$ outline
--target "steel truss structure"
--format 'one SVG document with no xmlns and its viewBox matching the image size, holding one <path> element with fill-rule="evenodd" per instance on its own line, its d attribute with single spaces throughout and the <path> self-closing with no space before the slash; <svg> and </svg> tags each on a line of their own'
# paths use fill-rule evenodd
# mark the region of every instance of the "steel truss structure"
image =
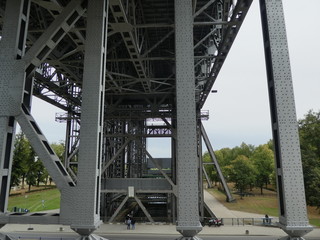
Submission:
<svg viewBox="0 0 320 240">
<path fill-rule="evenodd" d="M 98 239 L 92 233 L 103 221 L 112 222 L 130 212 L 151 222 L 162 220 L 176 222 L 183 239 L 197 239 L 196 235 L 202 228 L 199 220 L 205 216 L 202 187 L 202 174 L 206 175 L 201 158 L 201 137 L 203 137 L 226 191 L 227 198 L 231 201 L 232 197 L 223 177 L 206 132 L 201 123 L 201 119 L 209 116 L 201 110 L 207 98 L 250 7 L 252 0 L 149 0 L 0 0 L 0 152 L 0 224 L 15 223 L 68 224 L 83 238 Z M 293 238 L 301 237 L 312 229 L 309 225 L 306 214 L 300 155 L 284 21 L 281 0 L 260 0 L 265 47 L 273 129 L 276 152 L 281 227 Z M 7 208 L 12 162 L 12 151 L 16 122 L 18 122 L 61 192 L 61 203 L 60 214 L 19 214 L 8 212 Z M 30 113 L 33 95 L 64 110 L 64 114 L 57 115 L 56 120 L 66 123 L 66 149 L 63 164 L 53 151 Z M 171 147 L 171 158 L 163 159 L 154 158 L 148 150 L 147 141 L 150 137 L 167 139 Z"/>
</svg>

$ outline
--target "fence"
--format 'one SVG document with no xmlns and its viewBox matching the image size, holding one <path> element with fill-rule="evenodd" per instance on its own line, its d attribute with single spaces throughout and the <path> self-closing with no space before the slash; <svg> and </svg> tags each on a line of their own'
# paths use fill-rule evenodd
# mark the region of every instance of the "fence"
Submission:
<svg viewBox="0 0 320 240">
<path fill-rule="evenodd" d="M 275 219 L 271 218 L 222 218 L 222 221 L 223 225 L 240 226 L 248 225 L 259 226 L 276 226 L 276 224 Z"/>
<path fill-rule="evenodd" d="M 221 220 L 222 225 L 229 226 L 243 226 L 247 225 L 258 226 L 267 226 L 265 227 L 272 226 L 277 226 L 277 224 L 278 218 L 219 218 L 219 220 Z M 204 218 L 202 222 L 201 222 L 204 227 L 206 225 L 211 226 L 211 225 L 216 226 L 209 220 L 212 220 L 212 218 L 205 217 L 207 218 Z"/>
</svg>

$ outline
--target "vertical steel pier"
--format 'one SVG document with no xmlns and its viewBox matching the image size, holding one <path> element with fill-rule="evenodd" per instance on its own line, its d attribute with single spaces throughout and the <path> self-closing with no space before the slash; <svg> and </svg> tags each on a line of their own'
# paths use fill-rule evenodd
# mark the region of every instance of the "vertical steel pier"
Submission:
<svg viewBox="0 0 320 240">
<path fill-rule="evenodd" d="M 298 126 L 296 118 L 295 104 L 289 56 L 286 33 L 282 1 L 274 0 L 261 0 L 260 4 L 263 34 L 268 84 L 272 130 L 274 143 L 275 153 L 277 184 L 279 204 L 279 213 L 280 227 L 288 234 L 290 239 L 301 239 L 304 235 L 312 230 L 308 220 L 305 197 L 301 157 L 298 130 Z"/>
<path fill-rule="evenodd" d="M 197 152 L 196 106 L 195 101 L 194 78 L 193 26 L 192 5 L 192 1 L 175 0 L 175 25 L 176 73 L 176 93 L 177 115 L 177 180 L 178 190 L 177 203 L 178 213 L 177 230 L 186 238 L 193 237 L 203 229 L 199 221 L 199 189 L 198 185 L 199 167 Z"/>
<path fill-rule="evenodd" d="M 6 20 L 7 24 L 3 28 L 3 37 L 0 42 L 0 81 L 1 85 L 0 92 L 1 105 L 0 110 L 0 184 L 1 189 L 0 194 L 0 212 L 6 212 L 8 202 L 8 198 L 10 186 L 10 181 L 12 162 L 12 151 L 15 134 L 15 128 L 16 122 L 15 118 L 20 112 L 20 108 L 22 101 L 22 95 L 24 83 L 24 65 L 20 59 L 24 56 L 25 52 L 24 46 L 26 39 L 29 9 L 30 3 L 17 0 L 7 3 Z M 11 30 L 15 28 L 15 32 Z"/>
<path fill-rule="evenodd" d="M 106 64 L 107 36 L 108 18 L 108 1 L 104 0 L 96 0 L 92 1 L 88 1 L 87 34 L 85 49 L 83 84 L 81 124 L 81 131 L 80 135 L 81 141 L 79 152 L 78 175 L 77 185 L 74 189 L 74 193 L 73 198 L 76 198 L 73 210 L 73 216 L 71 228 L 80 234 L 84 239 L 100 226 L 101 222 L 100 217 L 101 165 L 103 130 L 104 103 Z M 96 239 L 93 235 L 90 239 Z"/>
</svg>

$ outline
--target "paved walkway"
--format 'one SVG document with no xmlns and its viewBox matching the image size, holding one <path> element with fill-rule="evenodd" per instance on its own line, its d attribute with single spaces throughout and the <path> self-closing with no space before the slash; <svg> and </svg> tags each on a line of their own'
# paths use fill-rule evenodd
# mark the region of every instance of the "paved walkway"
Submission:
<svg viewBox="0 0 320 240">
<path fill-rule="evenodd" d="M 253 236 L 267 236 L 282 237 L 287 236 L 281 229 L 272 227 L 252 226 L 231 226 L 211 227 L 205 226 L 198 236 L 204 235 L 221 236 L 242 236 L 246 235 Z M 127 230 L 125 224 L 102 224 L 99 229 L 95 231 L 95 235 L 132 234 L 141 234 L 174 235 L 178 235 L 176 230 L 176 226 L 171 224 L 136 224 L 136 230 Z M 70 233 L 70 235 L 74 235 L 74 233 L 69 226 L 53 225 L 42 225 L 24 224 L 26 225 L 18 224 L 10 224 L 3 227 L 0 232 L 6 233 L 20 233 L 22 234 L 26 232 L 31 233 L 31 232 L 46 233 L 56 233 L 57 236 L 62 233 Z M 310 233 L 306 236 L 314 238 L 320 240 L 320 229 L 316 229 Z M 27 230 L 31 228 L 33 230 Z"/>
<path fill-rule="evenodd" d="M 262 218 L 265 216 L 264 215 L 252 213 L 238 211 L 230 210 L 227 208 L 222 204 L 208 192 L 209 191 L 204 190 L 204 201 L 216 216 L 218 218 Z M 276 219 L 277 222 L 278 220 L 279 219 L 273 216 L 269 216 Z"/>
<path fill-rule="evenodd" d="M 255 226 L 248 225 L 242 226 L 230 226 L 227 225 L 219 227 L 211 227 L 205 226 L 198 236 L 205 235 L 230 236 L 242 236 L 246 235 L 257 236 L 272 236 L 279 237 L 288 236 L 280 229 L 275 227 Z M 127 230 L 126 225 L 122 223 L 116 224 L 102 224 L 95 234 L 99 235 L 104 234 L 104 235 L 111 234 L 157 234 L 161 235 L 166 234 L 173 235 L 177 235 L 176 226 L 172 224 L 159 223 L 155 224 L 136 224 L 136 230 Z M 69 226 L 55 225 L 13 224 L 8 224 L 1 229 L 0 232 L 7 233 L 39 232 L 48 233 L 57 233 L 57 237 L 61 233 L 67 233 L 74 234 L 74 233 Z M 260 215 L 235 211 L 231 211 L 218 202 L 213 196 L 205 191 L 205 200 L 209 206 L 219 218 L 254 218 L 258 217 L 259 218 L 264 217 Z M 316 228 L 306 236 L 320 240 L 320 228 Z"/>
<path fill-rule="evenodd" d="M 237 218 L 237 216 L 231 211 L 222 204 L 208 192 L 205 189 L 204 192 L 204 200 L 207 205 L 216 216 L 218 218 Z"/>
</svg>

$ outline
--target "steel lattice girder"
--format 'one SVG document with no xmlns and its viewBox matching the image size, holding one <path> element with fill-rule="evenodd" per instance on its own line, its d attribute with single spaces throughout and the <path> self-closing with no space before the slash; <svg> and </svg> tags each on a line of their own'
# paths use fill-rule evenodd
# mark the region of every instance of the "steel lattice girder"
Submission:
<svg viewBox="0 0 320 240">
<path fill-rule="evenodd" d="M 175 53 L 174 46 L 174 22 L 173 1 L 164 2 L 160 0 L 150 2 L 144 1 L 110 1 L 110 10 L 108 36 L 108 46 L 106 82 L 106 95 L 118 98 L 123 96 L 164 94 L 168 95 L 168 100 L 175 95 L 174 66 Z M 78 18 L 73 18 L 76 22 L 72 28 L 66 28 L 68 24 L 61 25 L 56 29 L 53 43 L 60 36 L 61 40 L 56 47 L 50 42 L 36 41 L 40 36 L 44 38 L 45 34 L 49 35 L 51 30 L 47 29 L 57 18 L 61 17 L 68 1 L 32 1 L 27 41 L 27 58 L 36 66 L 40 63 L 47 63 L 55 68 L 54 74 L 47 74 L 48 68 L 41 68 L 42 78 L 38 73 L 35 77 L 35 95 L 65 110 L 70 108 L 69 104 L 81 105 L 81 91 L 78 91 L 77 96 L 70 92 L 70 88 L 81 87 L 82 75 L 83 70 L 85 30 L 86 16 L 81 16 L 82 12 L 78 11 Z M 229 1 L 210 1 L 196 1 L 193 9 L 194 17 L 195 60 L 196 80 L 195 85 L 198 105 L 202 106 L 207 96 L 246 14 L 252 1 L 238 1 L 235 6 Z M 205 65 L 210 66 L 210 61 L 214 64 L 211 72 L 201 72 Z M 5 1 L 2 0 L 0 6 L 3 10 L 0 12 L 1 20 L 4 14 Z M 217 55 L 207 50 L 214 45 L 218 50 Z M 58 79 L 56 74 L 62 74 L 65 79 Z M 33 49 L 38 49 L 39 53 L 32 54 Z M 42 46 L 37 46 L 35 42 L 42 42 Z M 44 51 L 52 47 L 52 51 Z M 43 59 L 37 60 L 37 55 Z"/>
</svg>

